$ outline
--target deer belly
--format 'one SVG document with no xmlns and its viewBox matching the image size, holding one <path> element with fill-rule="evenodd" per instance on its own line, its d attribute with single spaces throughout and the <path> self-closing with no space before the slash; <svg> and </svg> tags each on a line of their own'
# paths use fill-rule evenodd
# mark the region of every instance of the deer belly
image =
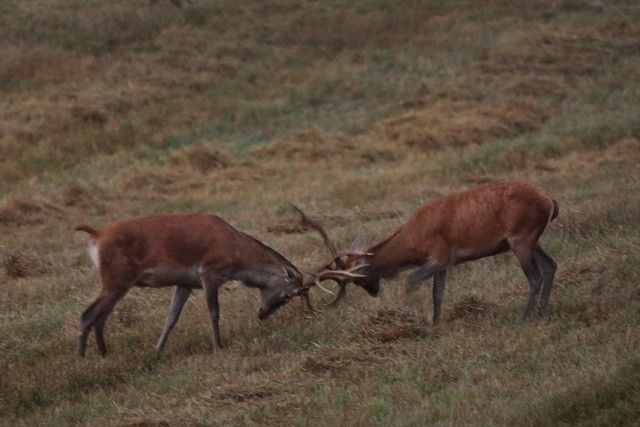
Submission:
<svg viewBox="0 0 640 427">
<path fill-rule="evenodd" d="M 484 246 L 478 246 L 480 247 L 464 250 L 456 250 L 454 254 L 454 264 L 458 264 L 482 258 L 499 254 L 509 250 L 509 246 L 506 239 L 490 245 Z"/>
<path fill-rule="evenodd" d="M 197 273 L 197 266 L 192 267 L 178 268 L 152 268 L 144 270 L 136 281 L 135 285 L 141 287 L 156 287 L 177 286 L 195 288 L 201 288 L 199 277 Z"/>
</svg>

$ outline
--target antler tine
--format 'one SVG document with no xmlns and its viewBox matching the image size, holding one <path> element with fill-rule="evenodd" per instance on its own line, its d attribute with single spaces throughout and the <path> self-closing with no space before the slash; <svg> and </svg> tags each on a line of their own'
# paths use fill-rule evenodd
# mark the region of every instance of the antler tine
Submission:
<svg viewBox="0 0 640 427">
<path fill-rule="evenodd" d="M 302 210 L 292 203 L 289 204 L 300 214 L 301 218 L 301 224 L 309 226 L 319 232 L 321 235 L 325 244 L 331 253 L 331 254 L 339 268 L 345 267 L 339 258 L 340 256 L 335 246 L 328 236 L 326 232 L 322 226 L 317 222 L 308 217 Z"/>
<path fill-rule="evenodd" d="M 337 270 L 325 269 L 321 270 L 315 273 L 311 273 L 315 278 L 315 283 L 317 284 L 321 281 L 329 279 L 338 280 L 347 278 L 351 278 L 366 277 L 364 274 L 355 273 L 366 266 L 366 264 L 362 264 L 346 269 Z"/>
<path fill-rule="evenodd" d="M 335 299 L 324 306 L 327 307 L 335 304 L 344 296 L 348 279 L 352 279 L 366 276 L 357 272 L 369 264 L 363 263 L 346 269 L 334 270 L 327 266 L 321 268 L 315 272 L 307 272 L 314 278 L 304 283 L 298 294 L 302 297 L 307 306 L 312 312 L 316 311 L 311 302 L 309 291 L 312 287 L 317 287 L 324 292 L 335 295 Z M 338 283 L 339 289 L 336 294 L 322 286 L 321 282 L 327 280 L 333 280 Z"/>
<path fill-rule="evenodd" d="M 353 256 L 357 257 L 372 256 L 375 254 L 371 252 L 356 251 L 352 250 L 348 250 L 342 252 L 336 253 L 335 258 L 341 258 L 345 256 Z"/>
</svg>

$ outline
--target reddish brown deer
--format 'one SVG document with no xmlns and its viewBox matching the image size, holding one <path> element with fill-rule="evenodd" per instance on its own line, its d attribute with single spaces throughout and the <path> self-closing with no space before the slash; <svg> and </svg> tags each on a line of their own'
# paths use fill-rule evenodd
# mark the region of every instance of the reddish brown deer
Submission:
<svg viewBox="0 0 640 427">
<path fill-rule="evenodd" d="M 99 352 L 104 356 L 106 349 L 103 332 L 107 318 L 118 301 L 133 287 L 155 287 L 176 286 L 164 329 L 156 347 L 162 351 L 171 331 L 177 322 L 183 307 L 193 289 L 203 288 L 213 327 L 212 339 L 214 350 L 222 348 L 219 327 L 218 289 L 227 281 L 237 280 L 250 287 L 259 288 L 261 295 L 261 303 L 258 318 L 265 319 L 294 296 L 303 293 L 308 286 L 303 285 L 303 277 L 296 267 L 283 256 L 254 238 L 237 230 L 217 216 L 202 214 L 183 214 L 179 215 L 153 215 L 109 223 L 100 231 L 83 224 L 75 228 L 91 235 L 89 250 L 92 260 L 99 270 L 102 284 L 100 295 L 81 315 L 81 330 L 77 354 L 84 358 L 88 335 L 93 327 Z"/>
<path fill-rule="evenodd" d="M 360 266 L 357 273 L 366 276 L 349 279 L 373 296 L 377 296 L 380 288 L 380 279 L 393 277 L 403 270 L 418 267 L 408 277 L 408 290 L 415 290 L 421 282 L 433 277 L 433 322 L 438 323 L 441 319 L 441 306 L 445 289 L 447 271 L 451 266 L 513 250 L 530 285 L 530 293 L 524 316 L 528 320 L 538 313 L 536 306 L 541 289 L 539 313 L 544 314 L 548 311 L 550 295 L 557 264 L 540 246 L 539 240 L 548 223 L 558 215 L 558 203 L 537 187 L 520 181 L 509 181 L 501 183 L 487 184 L 429 202 L 420 207 L 405 224 L 386 240 L 366 250 L 364 255 L 350 255 L 340 262 L 339 268 L 348 269 Z M 363 239 L 356 239 L 351 250 L 362 252 L 364 248 Z M 326 238 L 326 234 L 316 222 L 313 226 Z"/>
</svg>

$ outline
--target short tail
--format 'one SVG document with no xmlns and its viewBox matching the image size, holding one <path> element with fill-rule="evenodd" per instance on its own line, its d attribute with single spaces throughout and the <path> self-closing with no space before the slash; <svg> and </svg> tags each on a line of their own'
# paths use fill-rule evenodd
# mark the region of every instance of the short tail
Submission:
<svg viewBox="0 0 640 427">
<path fill-rule="evenodd" d="M 75 227 L 74 231 L 83 231 L 91 235 L 92 237 L 97 238 L 99 234 L 99 230 L 97 230 L 85 224 L 83 224 Z"/>
<path fill-rule="evenodd" d="M 554 199 L 552 199 L 553 205 L 553 212 L 551 216 L 551 220 L 555 219 L 558 216 L 559 212 L 559 206 L 556 200 Z"/>
</svg>

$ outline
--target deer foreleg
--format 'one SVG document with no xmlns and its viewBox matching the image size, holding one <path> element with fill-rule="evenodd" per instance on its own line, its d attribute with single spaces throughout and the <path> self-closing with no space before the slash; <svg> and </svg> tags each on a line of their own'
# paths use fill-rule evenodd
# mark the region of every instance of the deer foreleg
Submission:
<svg viewBox="0 0 640 427">
<path fill-rule="evenodd" d="M 204 289 L 207 302 L 207 306 L 209 311 L 212 324 L 212 342 L 214 351 L 223 349 L 220 336 L 219 321 L 219 309 L 218 294 L 219 288 L 224 281 L 217 278 L 210 278 L 201 276 L 202 285 Z"/>
<path fill-rule="evenodd" d="M 175 290 L 172 299 L 169 311 L 162 334 L 157 343 L 156 348 L 158 351 L 162 351 L 165 345 L 169 335 L 179 319 L 181 312 L 185 304 L 191 293 L 191 289 L 186 287 L 181 287 L 177 286 Z"/>
<path fill-rule="evenodd" d="M 436 273 L 443 269 L 445 267 L 440 263 L 432 261 L 428 261 L 420 267 L 409 275 L 407 279 L 407 291 L 411 292 L 416 290 L 420 283 L 428 279 Z"/>
</svg>

